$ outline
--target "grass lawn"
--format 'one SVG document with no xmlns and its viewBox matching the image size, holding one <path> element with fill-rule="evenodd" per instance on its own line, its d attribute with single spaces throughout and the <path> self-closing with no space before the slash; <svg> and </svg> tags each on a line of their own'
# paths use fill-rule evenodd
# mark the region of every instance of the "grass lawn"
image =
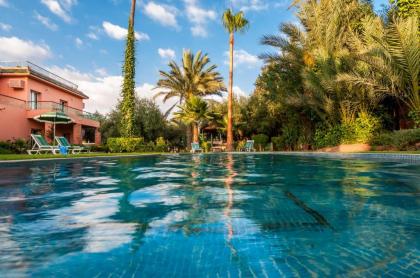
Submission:
<svg viewBox="0 0 420 278">
<path fill-rule="evenodd" d="M 161 153 L 154 152 L 132 153 L 99 153 L 94 152 L 90 153 L 86 153 L 66 155 L 42 154 L 36 154 L 32 155 L 26 154 L 0 154 L 0 161 L 21 160 L 29 160 L 46 159 L 57 158 L 63 159 L 82 158 L 95 157 L 130 156 L 137 156 L 144 155 L 159 154 Z"/>
</svg>

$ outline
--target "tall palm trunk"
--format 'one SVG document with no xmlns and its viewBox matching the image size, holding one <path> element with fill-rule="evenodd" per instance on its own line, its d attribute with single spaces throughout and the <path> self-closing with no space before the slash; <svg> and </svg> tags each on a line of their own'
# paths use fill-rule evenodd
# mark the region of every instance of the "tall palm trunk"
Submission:
<svg viewBox="0 0 420 278">
<path fill-rule="evenodd" d="M 233 67 L 234 45 L 234 34 L 232 31 L 230 34 L 230 56 L 229 77 L 228 99 L 228 113 L 227 132 L 227 151 L 233 151 Z"/>
<path fill-rule="evenodd" d="M 130 23 L 133 27 L 134 25 L 134 18 L 135 12 L 136 0 L 132 0 L 131 3 L 130 18 Z"/>
<path fill-rule="evenodd" d="M 193 123 L 192 125 L 193 129 L 193 141 L 194 143 L 198 143 L 199 141 L 199 136 L 198 125 L 197 123 Z"/>
</svg>

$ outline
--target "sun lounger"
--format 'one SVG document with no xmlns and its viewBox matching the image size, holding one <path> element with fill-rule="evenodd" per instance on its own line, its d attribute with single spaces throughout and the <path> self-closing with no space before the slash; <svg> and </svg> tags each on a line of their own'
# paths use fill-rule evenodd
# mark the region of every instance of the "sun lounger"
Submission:
<svg viewBox="0 0 420 278">
<path fill-rule="evenodd" d="M 28 150 L 27 149 L 28 154 L 38 154 L 51 152 L 53 154 L 58 154 L 59 152 L 59 148 L 54 146 L 51 146 L 42 135 L 32 134 L 31 133 L 31 137 L 34 142 L 32 149 Z"/>
</svg>

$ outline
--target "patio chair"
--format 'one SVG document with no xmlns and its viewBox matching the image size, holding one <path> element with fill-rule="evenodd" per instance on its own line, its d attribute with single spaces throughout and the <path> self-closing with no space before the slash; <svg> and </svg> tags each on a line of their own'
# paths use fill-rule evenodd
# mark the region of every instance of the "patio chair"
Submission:
<svg viewBox="0 0 420 278">
<path fill-rule="evenodd" d="M 83 151 L 87 151 L 84 147 L 78 146 L 73 146 L 68 142 L 67 138 L 66 138 L 62 136 L 56 136 L 55 139 L 59 145 L 59 146 L 66 147 L 68 151 L 72 153 L 73 154 L 78 154 Z"/>
<path fill-rule="evenodd" d="M 200 146 L 199 143 L 191 143 L 191 153 L 202 152 L 203 152 L 203 150 Z"/>
<path fill-rule="evenodd" d="M 59 152 L 59 148 L 54 146 L 51 146 L 42 135 L 32 134 L 31 133 L 31 137 L 34 142 L 32 149 L 26 151 L 31 155 L 34 154 L 39 154 L 44 152 L 45 153 L 51 152 L 53 154 L 58 154 Z"/>
<path fill-rule="evenodd" d="M 254 146 L 254 140 L 247 140 L 245 145 L 241 150 L 241 151 L 250 152 L 255 151 Z"/>
</svg>

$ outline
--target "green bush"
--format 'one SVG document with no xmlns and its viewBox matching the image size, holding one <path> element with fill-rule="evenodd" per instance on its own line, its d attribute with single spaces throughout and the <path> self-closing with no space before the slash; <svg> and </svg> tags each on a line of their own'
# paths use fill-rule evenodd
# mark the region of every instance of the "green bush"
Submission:
<svg viewBox="0 0 420 278">
<path fill-rule="evenodd" d="M 414 123 L 415 128 L 420 128 L 420 111 L 410 111 L 408 115 L 413 121 Z"/>
<path fill-rule="evenodd" d="M 281 150 L 293 150 L 297 147 L 299 139 L 299 129 L 297 126 L 293 125 L 287 125 L 282 128 L 282 133 L 280 137 L 279 135 L 279 139 L 276 138 L 275 140 L 277 144 L 277 148 Z M 275 143 L 272 140 L 273 144 Z"/>
<path fill-rule="evenodd" d="M 246 140 L 243 140 L 235 142 L 236 144 L 236 148 L 234 148 L 238 151 L 240 151 L 244 149 L 246 144 Z"/>
<path fill-rule="evenodd" d="M 269 141 L 269 137 L 267 135 L 263 134 L 259 134 L 252 136 L 252 140 L 254 140 L 254 143 L 256 147 L 256 149 L 261 150 L 259 151 L 263 150 Z"/>
<path fill-rule="evenodd" d="M 370 143 L 374 146 L 379 146 L 390 147 L 395 148 L 399 150 L 410 150 L 415 149 L 415 145 L 420 142 L 420 129 L 408 129 L 406 130 L 401 130 L 387 133 L 383 133 L 376 136 L 372 138 Z"/>
<path fill-rule="evenodd" d="M 339 145 L 341 142 L 341 138 L 343 137 L 343 133 L 341 125 L 337 126 L 335 126 L 328 129 L 322 127 L 317 129 L 315 132 L 314 141 L 314 147 L 316 148 L 320 148 Z"/>
<path fill-rule="evenodd" d="M 314 140 L 314 147 L 319 148 L 335 146 L 342 144 L 369 143 L 374 137 L 377 133 L 381 127 L 380 120 L 377 118 L 367 113 L 359 113 L 359 114 L 355 121 L 351 123 L 342 124 L 327 128 L 323 127 L 317 129 L 315 133 Z"/>
<path fill-rule="evenodd" d="M 159 137 L 156 139 L 155 150 L 159 152 L 164 152 L 167 148 L 167 144 L 164 138 L 163 137 Z"/>
<path fill-rule="evenodd" d="M 107 142 L 107 146 L 108 146 L 110 152 L 132 152 L 139 151 L 141 150 L 141 146 L 144 142 L 144 139 L 140 137 L 136 138 L 129 138 L 119 137 L 117 138 L 108 138 Z"/>
<path fill-rule="evenodd" d="M 211 143 L 205 140 L 203 140 L 200 145 L 202 149 L 206 152 L 209 152 L 211 148 Z"/>
<path fill-rule="evenodd" d="M 350 138 L 349 143 L 368 143 L 381 128 L 381 124 L 379 119 L 367 113 L 359 113 L 358 118 L 357 116 L 355 123 L 347 130 L 351 133 L 346 135 Z M 346 138 L 343 139 L 346 140 Z"/>
<path fill-rule="evenodd" d="M 271 141 L 273 144 L 274 150 L 282 150 L 284 149 L 283 138 L 280 136 L 276 136 L 278 137 L 273 137 L 272 136 Z"/>
<path fill-rule="evenodd" d="M 17 139 L 13 141 L 10 140 L 6 141 L 0 141 L 0 154 L 18 154 L 25 153 L 28 148 L 29 147 L 27 142 L 25 140 L 21 139 Z"/>
<path fill-rule="evenodd" d="M 107 145 L 94 145 L 90 147 L 90 151 L 93 152 L 109 152 L 109 149 Z"/>
</svg>

